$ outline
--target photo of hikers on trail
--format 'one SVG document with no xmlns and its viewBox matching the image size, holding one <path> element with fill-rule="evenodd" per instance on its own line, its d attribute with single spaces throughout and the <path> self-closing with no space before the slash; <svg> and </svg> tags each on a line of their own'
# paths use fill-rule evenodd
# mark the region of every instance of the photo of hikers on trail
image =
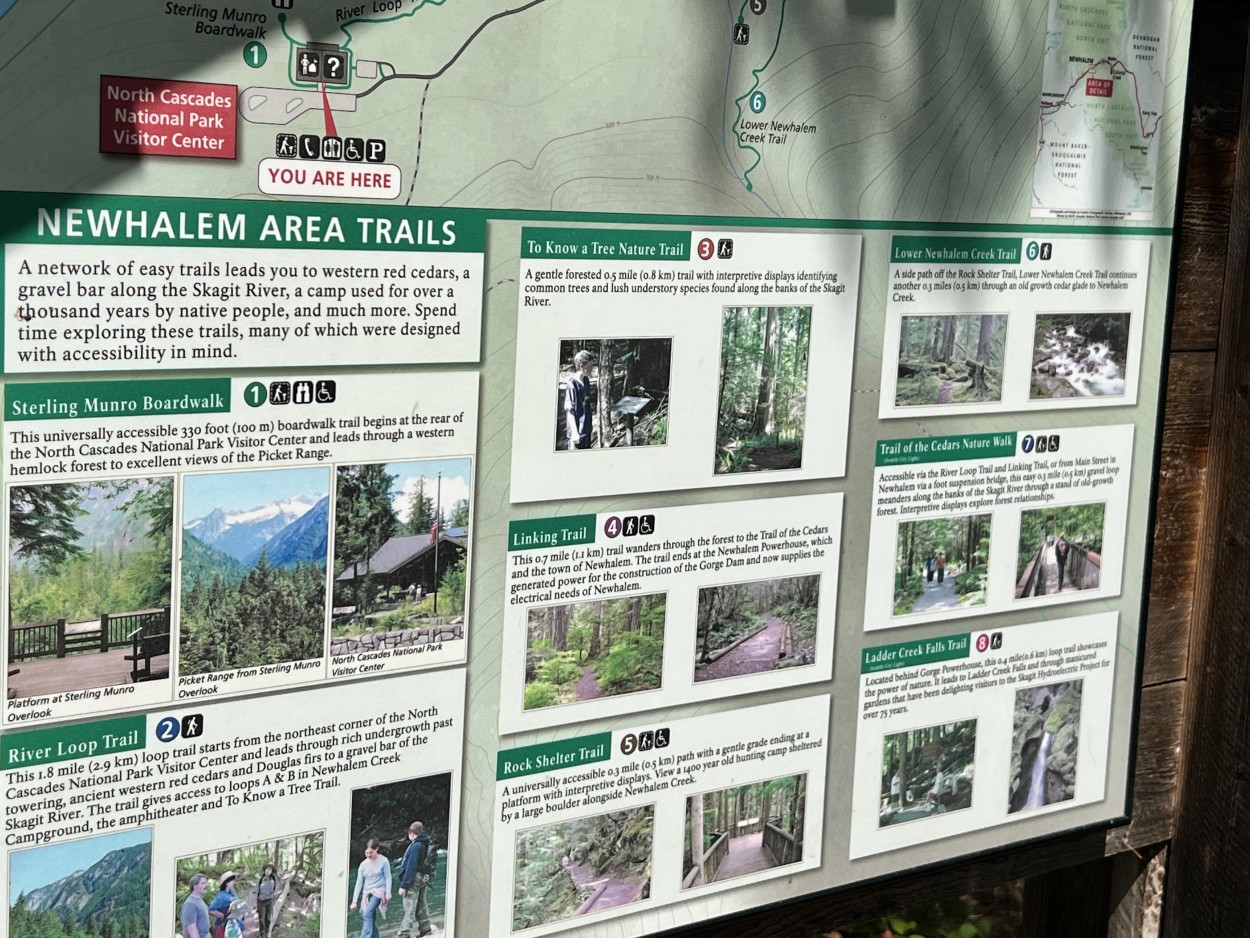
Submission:
<svg viewBox="0 0 1250 938">
<path fill-rule="evenodd" d="M 512 901 L 512 930 L 517 931 L 619 907 L 649 898 L 654 829 L 654 805 L 649 805 L 559 822 L 517 833 Z"/>
<path fill-rule="evenodd" d="M 557 452 L 629 447 L 660 446 L 668 443 L 669 397 L 672 348 L 672 338 L 565 339 L 559 343 L 555 446 Z"/>
<path fill-rule="evenodd" d="M 528 613 L 523 710 L 530 710 L 661 688 L 667 600 L 666 594 L 661 593 L 530 608 Z"/>
<path fill-rule="evenodd" d="M 1076 592 L 1099 588 L 1100 582 L 1105 503 L 1100 502 L 1077 505 L 1055 506 L 1021 511 L 1015 599 Z"/>
<path fill-rule="evenodd" d="M 885 736 L 883 740 L 879 819 L 878 826 L 884 827 L 971 808 L 978 722 L 974 719 L 935 725 Z"/>
<path fill-rule="evenodd" d="M 806 411 L 808 366 L 811 326 L 811 307 L 728 307 L 723 310 L 715 462 L 715 474 L 792 469 L 801 468 Z"/>
<path fill-rule="evenodd" d="M 324 852 L 324 832 L 314 832 L 183 857 L 176 860 L 176 892 L 174 898 L 174 920 L 180 924 L 179 934 L 187 938 L 189 927 L 195 925 L 199 938 L 316 938 L 320 935 Z M 209 933 L 202 931 L 207 918 Z"/>
<path fill-rule="evenodd" d="M 447 881 L 454 864 L 450 819 L 451 773 L 441 773 L 353 790 L 351 804 L 351 823 L 345 876 L 340 878 L 348 903 L 345 926 L 334 929 L 332 934 L 364 938 L 421 938 L 446 934 Z"/>
<path fill-rule="evenodd" d="M 952 405 L 1001 401 L 1007 315 L 967 315 L 904 316 L 901 321 L 895 404 L 901 406 Z"/>
<path fill-rule="evenodd" d="M 682 890 L 733 879 L 803 860 L 807 776 L 802 773 L 688 797 L 686 807 Z"/>
<path fill-rule="evenodd" d="M 16 485 L 9 487 L 8 695 L 9 699 L 136 683 L 169 676 L 170 603 L 173 553 L 173 480 L 169 476 L 86 483 Z"/>
<path fill-rule="evenodd" d="M 893 616 L 954 610 L 985 603 L 992 514 L 987 513 L 904 522 L 899 523 L 896 548 Z"/>
<path fill-rule="evenodd" d="M 700 682 L 814 664 L 821 576 L 814 574 L 700 588 L 698 596 L 694 680 Z"/>
<path fill-rule="evenodd" d="M 1075 797 L 1083 681 L 1077 680 L 1017 690 L 1015 700 L 1008 813 L 1012 814 L 1070 800 Z"/>
<path fill-rule="evenodd" d="M 1115 397 L 1125 395 L 1130 321 L 1130 313 L 1084 313 L 1080 314 L 1039 314 L 1036 319 L 1030 399 L 1058 399 L 1082 397 Z"/>
</svg>

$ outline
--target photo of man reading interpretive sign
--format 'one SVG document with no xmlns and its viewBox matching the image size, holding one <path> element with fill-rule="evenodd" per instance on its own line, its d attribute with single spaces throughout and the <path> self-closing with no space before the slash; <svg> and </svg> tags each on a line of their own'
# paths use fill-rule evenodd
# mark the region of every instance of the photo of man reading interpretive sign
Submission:
<svg viewBox="0 0 1250 938">
<path fill-rule="evenodd" d="M 566 339 L 560 342 L 555 445 L 556 452 L 655 446 L 667 444 L 672 340 L 668 338 Z"/>
</svg>

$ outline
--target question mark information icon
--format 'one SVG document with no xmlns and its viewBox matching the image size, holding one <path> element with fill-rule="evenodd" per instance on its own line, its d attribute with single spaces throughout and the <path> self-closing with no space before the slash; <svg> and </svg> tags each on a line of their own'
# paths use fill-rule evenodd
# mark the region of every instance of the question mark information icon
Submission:
<svg viewBox="0 0 1250 938">
<path fill-rule="evenodd" d="M 340 52 L 327 52 L 322 55 L 322 79 L 326 84 L 345 85 L 349 83 L 348 64 L 348 57 L 346 53 Z"/>
</svg>

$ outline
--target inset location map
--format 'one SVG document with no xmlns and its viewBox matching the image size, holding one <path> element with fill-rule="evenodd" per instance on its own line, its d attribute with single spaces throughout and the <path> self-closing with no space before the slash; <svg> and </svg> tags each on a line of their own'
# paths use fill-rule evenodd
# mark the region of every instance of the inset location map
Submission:
<svg viewBox="0 0 1250 938">
<path fill-rule="evenodd" d="M 1120 0 L 1103 4 L 1072 0 L 1051 0 L 1044 63 L 1033 189 L 1033 215 L 1044 217 L 1104 217 L 1151 220 L 1154 212 L 1159 130 L 1162 117 L 1166 72 L 1166 44 L 1172 4 L 1166 0 Z"/>
</svg>

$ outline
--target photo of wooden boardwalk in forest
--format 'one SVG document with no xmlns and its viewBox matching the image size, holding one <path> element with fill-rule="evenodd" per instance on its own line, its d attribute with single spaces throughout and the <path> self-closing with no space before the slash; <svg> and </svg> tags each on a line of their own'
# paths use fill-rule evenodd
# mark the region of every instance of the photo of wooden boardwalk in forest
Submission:
<svg viewBox="0 0 1250 938">
<path fill-rule="evenodd" d="M 657 689 L 661 687 L 667 601 L 665 593 L 530 608 L 528 614 L 523 710 L 529 710 Z"/>
<path fill-rule="evenodd" d="M 694 681 L 700 682 L 813 664 L 815 657 L 820 575 L 808 575 L 721 585 L 699 589 L 698 598 Z"/>
<path fill-rule="evenodd" d="M 1005 315 L 904 316 L 901 321 L 895 404 L 899 406 L 925 406 L 996 402 L 1001 400 L 1007 319 Z"/>
<path fill-rule="evenodd" d="M 550 824 L 518 833 L 515 844 L 515 867 L 512 897 L 512 927 L 514 931 L 601 912 L 649 898 L 654 832 L 654 804 Z"/>
<path fill-rule="evenodd" d="M 899 524 L 896 546 L 893 616 L 949 611 L 984 604 L 986 597 L 992 514 L 986 513 L 903 522 Z"/>
<path fill-rule="evenodd" d="M 173 478 L 159 477 L 85 483 L 47 484 L 9 487 L 8 698 L 17 698 L 136 683 L 169 677 L 170 607 L 173 552 Z"/>
<path fill-rule="evenodd" d="M 723 311 L 715 461 L 715 474 L 792 469 L 801 468 L 806 414 L 808 367 L 811 325 L 811 307 L 728 307 Z"/>
<path fill-rule="evenodd" d="M 683 862 L 682 890 L 732 879 L 799 862 L 803 859 L 807 775 L 799 774 L 693 796 L 687 799 Z"/>
</svg>

